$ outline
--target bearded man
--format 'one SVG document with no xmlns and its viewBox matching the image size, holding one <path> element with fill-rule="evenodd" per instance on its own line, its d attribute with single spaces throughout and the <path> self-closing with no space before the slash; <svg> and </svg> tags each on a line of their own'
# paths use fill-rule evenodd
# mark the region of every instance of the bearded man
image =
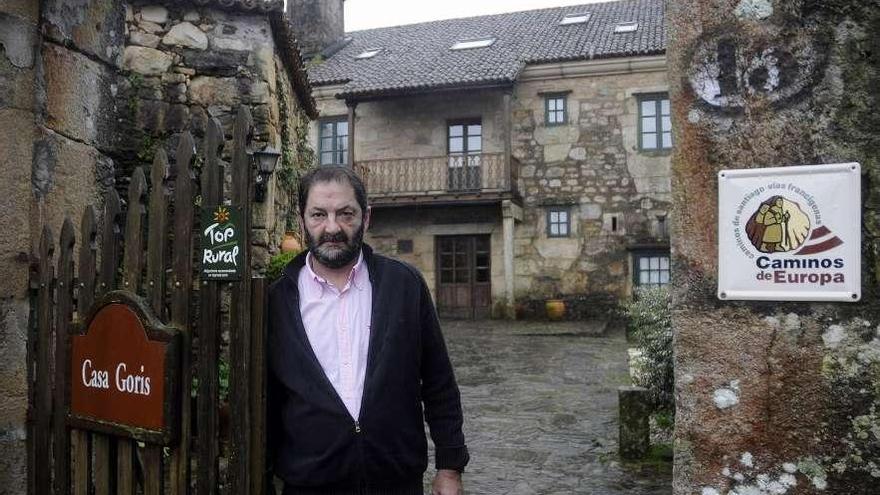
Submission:
<svg viewBox="0 0 880 495">
<path fill-rule="evenodd" d="M 470 458 L 463 437 L 460 396 L 430 293 L 418 270 L 404 263 L 374 253 L 362 240 L 371 218 L 364 183 L 350 168 L 336 166 L 313 169 L 299 181 L 299 205 L 309 250 L 293 259 L 269 291 L 269 450 L 274 472 L 284 483 L 284 495 L 414 495 L 423 493 L 423 475 L 427 467 L 427 442 L 423 423 L 426 419 L 434 445 L 437 473 L 433 481 L 433 495 L 460 495 L 462 491 L 461 473 Z"/>
</svg>

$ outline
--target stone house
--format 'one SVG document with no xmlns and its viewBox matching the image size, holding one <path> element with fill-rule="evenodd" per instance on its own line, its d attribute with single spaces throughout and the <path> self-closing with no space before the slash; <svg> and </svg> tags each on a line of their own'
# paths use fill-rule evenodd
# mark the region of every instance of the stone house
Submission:
<svg viewBox="0 0 880 495">
<path fill-rule="evenodd" d="M 672 139 L 665 52 L 664 7 L 662 0 L 629 0 L 432 22 L 344 33 L 341 0 L 325 2 L 292 1 L 292 18 L 311 60 L 309 72 L 321 118 L 311 126 L 311 140 L 322 165 L 351 165 L 366 179 L 374 208 L 368 239 L 378 250 L 410 262 L 423 272 L 443 315 L 459 317 L 543 316 L 546 299 L 565 298 L 571 316 L 605 311 L 631 295 L 634 285 L 663 285 L 669 282 L 668 222 Z"/>
<path fill-rule="evenodd" d="M 100 213 L 106 189 L 116 187 L 125 198 L 126 179 L 137 165 L 148 171 L 156 150 L 164 146 L 172 163 L 167 175 L 175 176 L 174 152 L 183 129 L 193 132 L 200 155 L 208 118 L 218 118 L 226 134 L 225 161 L 231 152 L 232 116 L 238 104 L 248 105 L 254 118 L 254 148 L 270 143 L 285 154 L 268 186 L 266 201 L 254 207 L 254 269 L 261 270 L 291 222 L 296 169 L 312 162 L 306 139 L 309 120 L 318 116 L 298 47 L 285 15 L 283 0 L 87 0 L 5 0 L 0 3 L 0 125 L 5 130 L 0 137 L 0 201 L 4 214 L 4 234 L 0 240 L 0 271 L 5 279 L 0 290 L 0 388 L 0 486 L 12 493 L 25 492 L 25 422 L 28 399 L 26 344 L 29 329 L 28 268 L 44 225 L 49 225 L 57 237 L 66 214 L 78 228 L 83 207 L 92 203 Z"/>
</svg>

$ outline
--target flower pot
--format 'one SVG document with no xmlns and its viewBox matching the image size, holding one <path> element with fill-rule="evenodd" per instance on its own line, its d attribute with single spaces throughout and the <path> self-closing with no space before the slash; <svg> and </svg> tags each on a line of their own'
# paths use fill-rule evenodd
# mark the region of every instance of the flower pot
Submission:
<svg viewBox="0 0 880 495">
<path fill-rule="evenodd" d="M 562 320 L 565 314 L 565 302 L 560 299 L 552 299 L 545 302 L 545 306 L 546 312 L 548 319 L 555 321 Z"/>
<path fill-rule="evenodd" d="M 302 250 L 302 246 L 300 242 L 294 234 L 290 232 L 285 234 L 284 238 L 281 243 L 280 248 L 281 252 L 285 253 L 288 252 L 298 252 Z"/>
</svg>

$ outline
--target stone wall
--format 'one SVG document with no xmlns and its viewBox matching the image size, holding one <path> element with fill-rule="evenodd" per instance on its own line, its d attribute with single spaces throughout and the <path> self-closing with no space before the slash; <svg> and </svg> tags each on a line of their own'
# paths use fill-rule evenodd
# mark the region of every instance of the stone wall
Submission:
<svg viewBox="0 0 880 495">
<path fill-rule="evenodd" d="M 341 42 L 344 37 L 344 0 L 288 0 L 287 8 L 294 27 L 304 55 L 308 57 L 315 56 L 334 44 Z"/>
<path fill-rule="evenodd" d="M 270 18 L 263 15 L 196 7 L 191 4 L 161 4 L 137 3 L 126 7 L 123 67 L 127 76 L 120 81 L 120 121 L 129 122 L 133 128 L 120 137 L 119 147 L 127 152 L 120 168 L 127 173 L 132 166 L 149 164 L 157 146 L 164 146 L 171 157 L 180 132 L 186 129 L 193 131 L 199 150 L 209 117 L 218 118 L 228 139 L 222 155 L 229 162 L 232 150 L 232 130 L 235 110 L 241 104 L 249 106 L 254 120 L 254 149 L 269 144 L 288 153 L 270 182 L 265 203 L 255 204 L 253 216 L 254 238 L 253 267 L 260 272 L 266 267 L 270 255 L 277 253 L 281 238 L 291 223 L 293 181 L 278 184 L 285 168 L 302 168 L 296 157 L 304 151 L 297 148 L 296 128 L 306 116 L 279 51 Z"/>
<path fill-rule="evenodd" d="M 436 277 L 436 253 L 435 244 L 437 236 L 466 235 L 490 235 L 490 259 L 491 287 L 493 301 L 504 301 L 503 245 L 501 221 L 501 209 L 499 205 L 479 206 L 400 208 L 373 210 L 370 227 L 365 238 L 377 252 L 400 259 L 418 268 L 425 279 L 432 294 L 436 297 L 437 282 Z M 412 240 L 413 248 L 412 253 L 401 253 L 398 249 L 398 240 Z"/>
<path fill-rule="evenodd" d="M 673 305 L 676 387 L 675 493 L 713 495 L 732 493 L 823 494 L 876 494 L 880 472 L 880 293 L 880 220 L 880 152 L 878 84 L 880 12 L 875 2 L 844 1 L 804 2 L 672 0 L 669 4 L 669 71 L 677 144 L 673 161 L 674 221 L 673 244 L 675 283 Z M 722 169 L 850 162 L 862 163 L 862 300 L 854 303 L 723 302 L 717 300 L 717 172 Z M 703 222 L 685 222 L 684 218 L 702 218 Z"/>
<path fill-rule="evenodd" d="M 637 143 L 638 94 L 664 92 L 668 89 L 662 56 L 658 58 L 659 64 L 638 74 L 618 67 L 615 71 L 590 70 L 579 76 L 539 77 L 531 75 L 544 69 L 541 65 L 527 69 L 514 91 L 512 143 L 514 159 L 520 164 L 519 189 L 523 196 L 523 221 L 517 225 L 515 236 L 515 292 L 518 303 L 528 305 L 529 300 L 542 301 L 550 297 L 587 298 L 594 302 L 614 304 L 620 298 L 629 297 L 632 284 L 631 247 L 665 247 L 668 242 L 661 220 L 666 218 L 670 197 L 670 152 L 639 152 Z M 567 207 L 571 220 L 571 235 L 566 238 L 551 238 L 547 236 L 546 213 L 549 207 Z M 546 126 L 544 114 L 545 94 L 565 93 L 568 112 L 567 125 Z"/>
<path fill-rule="evenodd" d="M 24 493 L 26 489 L 26 411 L 27 407 L 26 358 L 26 332 L 29 310 L 27 296 L 29 255 L 31 246 L 30 231 L 30 215 L 32 192 L 30 187 L 33 144 L 38 134 L 35 108 L 37 88 L 38 55 L 38 4 L 29 0 L 12 0 L 0 4 L 0 125 L 5 131 L 0 134 L 0 169 L 4 178 L 0 183 L 0 204 L 4 213 L 4 234 L 0 239 L 0 272 L 5 276 L 0 288 L 0 363 L 0 429 L 0 486 L 12 493 Z"/>
</svg>

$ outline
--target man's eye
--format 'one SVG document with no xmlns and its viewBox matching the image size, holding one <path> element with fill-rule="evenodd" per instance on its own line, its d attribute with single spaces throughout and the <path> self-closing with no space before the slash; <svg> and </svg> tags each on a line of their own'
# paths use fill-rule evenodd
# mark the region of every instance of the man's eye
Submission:
<svg viewBox="0 0 880 495">
<path fill-rule="evenodd" d="M 324 213 L 320 212 L 315 212 L 311 214 L 312 218 L 322 218 L 326 215 Z"/>
<path fill-rule="evenodd" d="M 344 218 L 350 218 L 354 216 L 353 212 L 349 211 L 344 211 L 339 214 Z"/>
</svg>

